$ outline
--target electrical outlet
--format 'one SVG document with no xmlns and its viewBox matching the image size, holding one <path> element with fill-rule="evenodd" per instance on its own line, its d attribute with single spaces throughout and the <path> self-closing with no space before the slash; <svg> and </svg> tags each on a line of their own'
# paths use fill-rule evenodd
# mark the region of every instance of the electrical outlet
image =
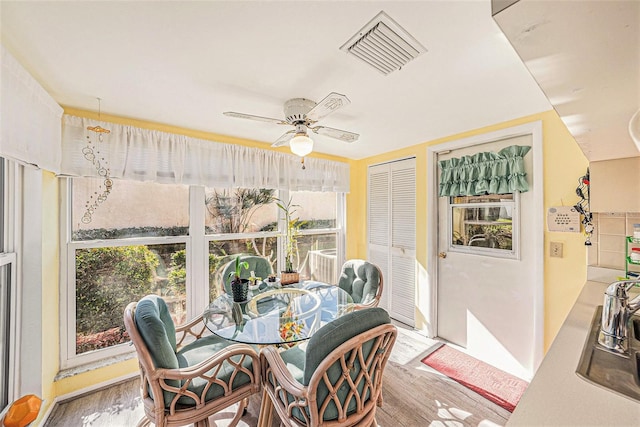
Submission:
<svg viewBox="0 0 640 427">
<path fill-rule="evenodd" d="M 555 257 L 562 258 L 563 256 L 563 243 L 559 242 L 550 242 L 550 255 L 551 257 Z"/>
</svg>

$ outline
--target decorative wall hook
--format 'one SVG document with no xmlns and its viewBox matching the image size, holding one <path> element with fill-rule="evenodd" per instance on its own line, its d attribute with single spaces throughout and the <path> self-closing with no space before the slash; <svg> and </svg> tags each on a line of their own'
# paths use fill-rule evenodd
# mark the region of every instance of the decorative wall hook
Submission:
<svg viewBox="0 0 640 427">
<path fill-rule="evenodd" d="M 576 190 L 576 194 L 580 199 L 578 203 L 573 207 L 581 214 L 584 231 L 586 236 L 585 245 L 591 246 L 591 239 L 594 229 L 592 222 L 592 213 L 590 210 L 590 184 L 589 169 L 587 168 L 586 174 L 578 179 L 579 184 Z"/>
</svg>

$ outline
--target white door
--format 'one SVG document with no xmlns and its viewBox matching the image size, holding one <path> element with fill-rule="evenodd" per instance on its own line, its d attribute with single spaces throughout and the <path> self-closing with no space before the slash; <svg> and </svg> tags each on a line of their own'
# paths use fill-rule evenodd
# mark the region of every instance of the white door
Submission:
<svg viewBox="0 0 640 427">
<path fill-rule="evenodd" d="M 513 195 L 513 200 L 508 196 L 492 196 L 472 198 L 460 198 L 438 197 L 437 327 L 438 336 L 463 347 L 472 355 L 504 370 L 525 378 L 530 377 L 534 371 L 534 356 L 537 343 L 534 336 L 536 283 L 534 245 L 534 188 L 532 178 L 533 149 L 524 157 L 530 191 Z M 532 146 L 532 135 L 525 135 L 453 150 L 437 156 L 437 161 L 490 151 L 497 152 L 502 148 L 513 145 Z"/>
<path fill-rule="evenodd" d="M 414 327 L 415 321 L 416 265 L 415 258 L 415 200 L 416 196 L 415 159 L 412 158 L 369 167 L 368 194 L 368 259 L 381 268 L 384 280 L 383 294 L 380 305 L 388 311 L 391 317 Z"/>
</svg>

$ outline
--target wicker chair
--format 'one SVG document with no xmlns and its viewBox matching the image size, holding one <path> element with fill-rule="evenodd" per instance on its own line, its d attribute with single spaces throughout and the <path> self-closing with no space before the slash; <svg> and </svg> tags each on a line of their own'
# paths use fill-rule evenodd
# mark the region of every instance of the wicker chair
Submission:
<svg viewBox="0 0 640 427">
<path fill-rule="evenodd" d="M 343 265 L 341 274 L 338 282 L 338 286 L 350 294 L 354 301 L 356 310 L 366 308 L 377 307 L 381 298 L 383 289 L 383 276 L 380 268 L 376 265 L 367 261 L 359 259 L 347 260 Z"/>
<path fill-rule="evenodd" d="M 137 426 L 147 425 L 151 422 L 158 426 L 181 426 L 194 423 L 196 427 L 209 427 L 208 417 L 235 403 L 239 403 L 238 410 L 230 425 L 236 425 L 245 410 L 249 396 L 260 391 L 260 365 L 258 353 L 250 345 L 232 344 L 215 336 L 202 336 L 206 329 L 200 317 L 176 329 L 164 300 L 157 296 L 151 295 L 127 305 L 124 315 L 125 327 L 137 351 L 141 374 L 141 390 L 145 414 Z"/>
<path fill-rule="evenodd" d="M 377 425 L 375 418 L 376 407 L 382 405 L 382 386 L 383 372 L 396 339 L 397 329 L 392 325 L 387 312 L 380 308 L 370 308 L 349 313 L 324 326 L 316 332 L 306 346 L 298 346 L 282 352 L 270 347 L 261 349 L 261 358 L 263 389 L 263 399 L 260 417 L 260 425 L 270 425 L 274 407 L 283 425 L 291 427 L 308 426 L 366 426 Z"/>
</svg>

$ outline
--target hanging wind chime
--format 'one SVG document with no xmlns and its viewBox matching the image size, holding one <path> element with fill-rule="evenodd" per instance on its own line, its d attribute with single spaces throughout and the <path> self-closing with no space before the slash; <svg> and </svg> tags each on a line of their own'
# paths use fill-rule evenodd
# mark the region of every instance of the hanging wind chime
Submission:
<svg viewBox="0 0 640 427">
<path fill-rule="evenodd" d="M 101 155 L 100 147 L 105 135 L 109 134 L 111 130 L 103 128 L 99 125 L 94 126 L 88 126 L 86 135 L 87 145 L 83 147 L 82 152 L 86 160 L 91 162 L 96 171 L 98 177 L 102 179 L 97 188 L 85 203 L 85 211 L 81 219 L 82 223 L 87 224 L 91 222 L 93 214 L 100 204 L 105 202 L 113 187 L 113 182 L 110 176 L 110 171 L 107 160 Z M 100 121 L 101 115 L 101 99 L 97 97 L 98 103 L 98 121 Z M 97 134 L 97 144 L 93 140 Z"/>
<path fill-rule="evenodd" d="M 585 175 L 578 179 L 579 184 L 576 189 L 576 193 L 580 200 L 574 207 L 582 216 L 582 223 L 586 236 L 585 245 L 592 246 L 591 239 L 594 229 L 592 222 L 592 214 L 590 210 L 590 186 L 589 171 L 588 167 Z"/>
</svg>

